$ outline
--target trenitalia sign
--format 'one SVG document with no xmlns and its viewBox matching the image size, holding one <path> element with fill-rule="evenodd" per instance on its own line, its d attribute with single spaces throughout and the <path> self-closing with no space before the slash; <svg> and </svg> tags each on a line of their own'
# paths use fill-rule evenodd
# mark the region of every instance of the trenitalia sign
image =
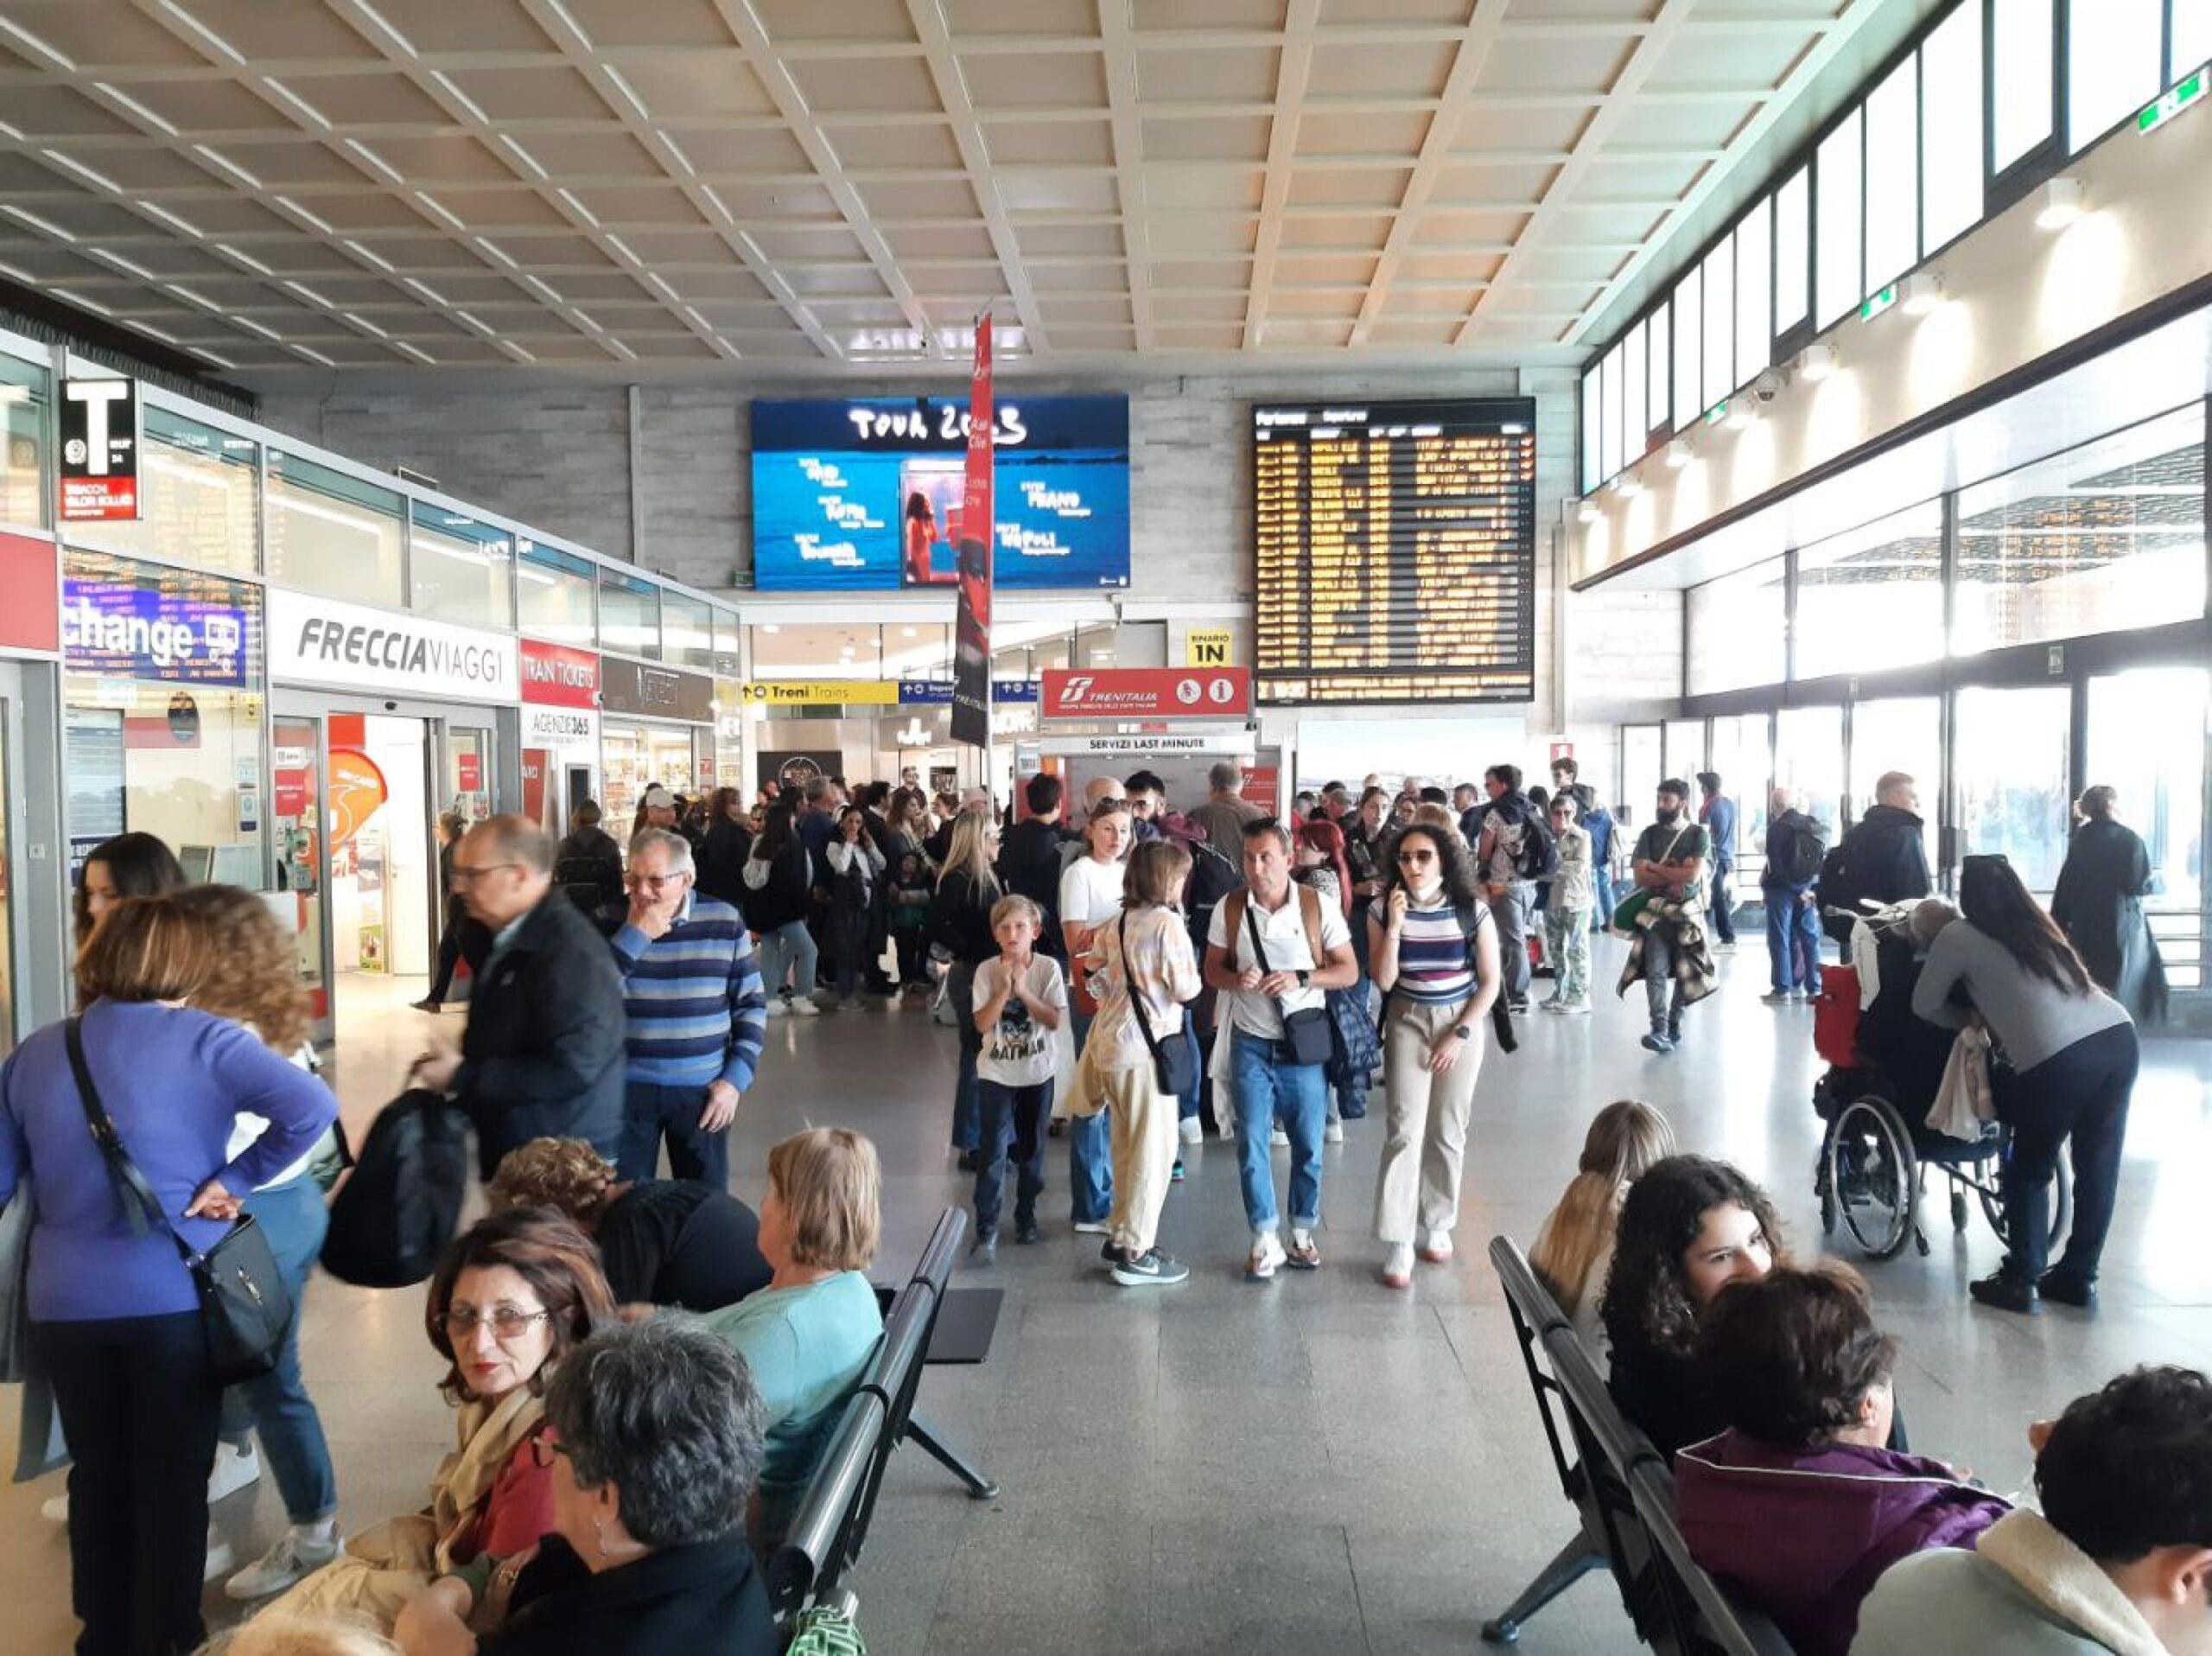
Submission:
<svg viewBox="0 0 2212 1656">
<path fill-rule="evenodd" d="M 1042 714 L 1046 719 L 1220 719 L 1249 715 L 1252 701 L 1250 671 L 1243 667 L 1214 668 L 1098 668 L 1077 671 L 1049 668 L 1043 673 Z"/>
<path fill-rule="evenodd" d="M 324 685 L 391 696 L 423 696 L 450 700 L 513 704 L 521 700 L 518 641 L 511 636 L 271 588 L 268 596 L 271 674 L 277 681 Z"/>
</svg>

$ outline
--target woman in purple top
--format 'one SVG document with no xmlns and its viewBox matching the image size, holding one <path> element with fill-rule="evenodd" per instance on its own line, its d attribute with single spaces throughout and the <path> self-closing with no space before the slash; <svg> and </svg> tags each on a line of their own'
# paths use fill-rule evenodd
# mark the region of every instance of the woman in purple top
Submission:
<svg viewBox="0 0 2212 1656">
<path fill-rule="evenodd" d="M 1864 1282 L 1846 1266 L 1803 1271 L 1784 1266 L 1721 1291 L 1705 1316 L 1696 1344 L 1695 1371 L 1729 1426 L 1718 1436 L 1681 1449 L 1674 1463 L 1676 1519 L 1694 1560 L 1771 1617 L 1800 1656 L 1845 1656 L 1856 1633 L 1861 1603 L 1883 1572 L 1904 1557 L 1937 1547 L 1972 1548 L 1982 1532 L 2011 1510 L 2002 1499 L 1967 1483 L 1943 1462 L 1885 1449 L 1895 1410 L 1891 1382 L 1898 1346 L 1873 1325 Z"/>
<path fill-rule="evenodd" d="M 51 1382 L 73 1455 L 69 1512 L 73 1606 L 85 1626 L 79 1656 L 181 1652 L 199 1645 L 207 1482 L 216 1445 L 221 1393 L 210 1371 L 194 1280 L 168 1234 L 156 1227 L 134 1232 L 105 1161 L 92 1136 L 67 1054 L 65 1025 L 39 1029 L 0 1067 L 0 1206 L 22 1194 L 35 1202 L 26 1287 L 33 1356 Z M 335 1099 L 319 1080 L 279 1056 L 242 1025 L 181 1004 L 211 976 L 227 944 L 212 925 L 165 896 L 122 901 L 99 920 L 76 968 L 87 1067 L 118 1137 L 184 1242 L 199 1250 L 214 1245 L 240 1211 L 241 1198 L 303 1156 L 336 1115 Z M 269 1126 L 234 1158 L 226 1155 L 234 1118 L 241 1112 L 263 1118 Z"/>
</svg>

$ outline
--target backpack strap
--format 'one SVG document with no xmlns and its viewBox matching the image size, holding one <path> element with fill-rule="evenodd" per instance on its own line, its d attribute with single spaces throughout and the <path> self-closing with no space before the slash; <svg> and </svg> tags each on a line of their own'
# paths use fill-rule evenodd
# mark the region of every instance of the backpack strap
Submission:
<svg viewBox="0 0 2212 1656">
<path fill-rule="evenodd" d="M 1232 965 L 1236 946 L 1236 934 L 1242 924 L 1249 900 L 1249 886 L 1239 886 L 1226 895 L 1221 902 L 1224 911 L 1224 929 L 1228 951 Z"/>
<path fill-rule="evenodd" d="M 1315 971 L 1320 970 L 1325 963 L 1321 939 L 1319 899 L 1317 892 L 1305 884 L 1294 882 L 1299 896 L 1302 920 Z"/>
</svg>

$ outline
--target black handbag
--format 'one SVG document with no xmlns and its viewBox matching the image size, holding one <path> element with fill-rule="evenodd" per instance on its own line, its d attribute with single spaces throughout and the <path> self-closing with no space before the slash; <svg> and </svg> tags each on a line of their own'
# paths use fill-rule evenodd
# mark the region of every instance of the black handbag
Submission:
<svg viewBox="0 0 2212 1656">
<path fill-rule="evenodd" d="M 105 1157 L 135 1234 L 144 1234 L 149 1224 L 165 1230 L 194 1279 L 213 1378 L 220 1385 L 232 1385 L 273 1371 L 294 1313 L 292 1299 L 265 1236 L 250 1215 L 245 1215 L 205 1253 L 194 1250 L 172 1226 L 158 1198 L 124 1147 L 98 1093 L 85 1056 L 80 1018 L 72 1017 L 64 1028 L 67 1054 L 92 1136 Z"/>
<path fill-rule="evenodd" d="M 1155 1039 L 1150 1027 L 1141 988 L 1128 965 L 1126 939 L 1126 913 L 1117 920 L 1117 934 L 1121 941 L 1123 986 L 1142 1038 L 1153 1059 L 1158 1091 L 1164 1096 L 1183 1099 L 1195 1096 L 1198 1080 L 1192 1041 L 1179 1038 L 1166 1048 Z"/>
<path fill-rule="evenodd" d="M 1327 1064 L 1334 1054 L 1334 1035 L 1332 1019 L 1326 1008 L 1325 993 L 1325 1006 L 1281 1011 L 1285 1040 L 1292 1049 L 1296 1064 Z M 1272 971 L 1249 898 L 1243 914 L 1252 943 L 1255 964 L 1263 975 Z M 1293 900 L 1302 903 L 1304 899 L 1294 889 Z M 1317 970 L 1322 962 L 1315 961 Z"/>
</svg>

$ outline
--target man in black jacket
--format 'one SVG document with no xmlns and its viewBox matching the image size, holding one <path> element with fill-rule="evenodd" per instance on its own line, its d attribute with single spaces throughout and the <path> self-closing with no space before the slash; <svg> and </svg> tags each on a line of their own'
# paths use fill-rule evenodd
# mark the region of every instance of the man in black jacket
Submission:
<svg viewBox="0 0 2212 1656">
<path fill-rule="evenodd" d="M 1878 778 L 1875 803 L 1846 833 L 1822 870 L 1820 899 L 1822 908 L 1857 910 L 1862 899 L 1890 904 L 1929 896 L 1933 889 L 1925 855 L 1924 825 L 1919 814 L 1915 778 L 1895 770 Z M 1826 923 L 1828 934 L 1847 948 L 1850 920 L 1830 918 Z"/>
<path fill-rule="evenodd" d="M 594 800 L 580 801 L 570 815 L 571 832 L 561 841 L 556 855 L 554 880 L 582 912 L 588 914 L 607 905 L 625 901 L 626 892 L 621 850 L 615 840 L 601 828 L 602 810 Z"/>
<path fill-rule="evenodd" d="M 1036 942 L 1037 952 L 1064 961 L 1065 952 L 1058 909 L 1063 844 L 1071 838 L 1062 826 L 1065 786 L 1058 776 L 1039 773 L 1025 782 L 1024 793 L 1029 815 L 1003 834 L 997 863 L 998 875 L 1007 893 L 1027 896 L 1043 909 L 1046 921 Z"/>
<path fill-rule="evenodd" d="M 623 1116 L 626 1021 L 622 982 L 604 941 L 584 914 L 553 886 L 554 847 L 550 836 L 524 817 L 503 814 L 475 825 L 462 840 L 451 868 L 454 892 L 493 936 L 492 951 L 475 982 L 461 1051 L 437 1047 L 417 1061 L 416 1073 L 424 1086 L 451 1092 L 477 1131 L 480 1174 L 487 1183 L 507 1150 L 541 1136 L 584 1137 L 611 1161 L 619 1151 Z"/>
</svg>

